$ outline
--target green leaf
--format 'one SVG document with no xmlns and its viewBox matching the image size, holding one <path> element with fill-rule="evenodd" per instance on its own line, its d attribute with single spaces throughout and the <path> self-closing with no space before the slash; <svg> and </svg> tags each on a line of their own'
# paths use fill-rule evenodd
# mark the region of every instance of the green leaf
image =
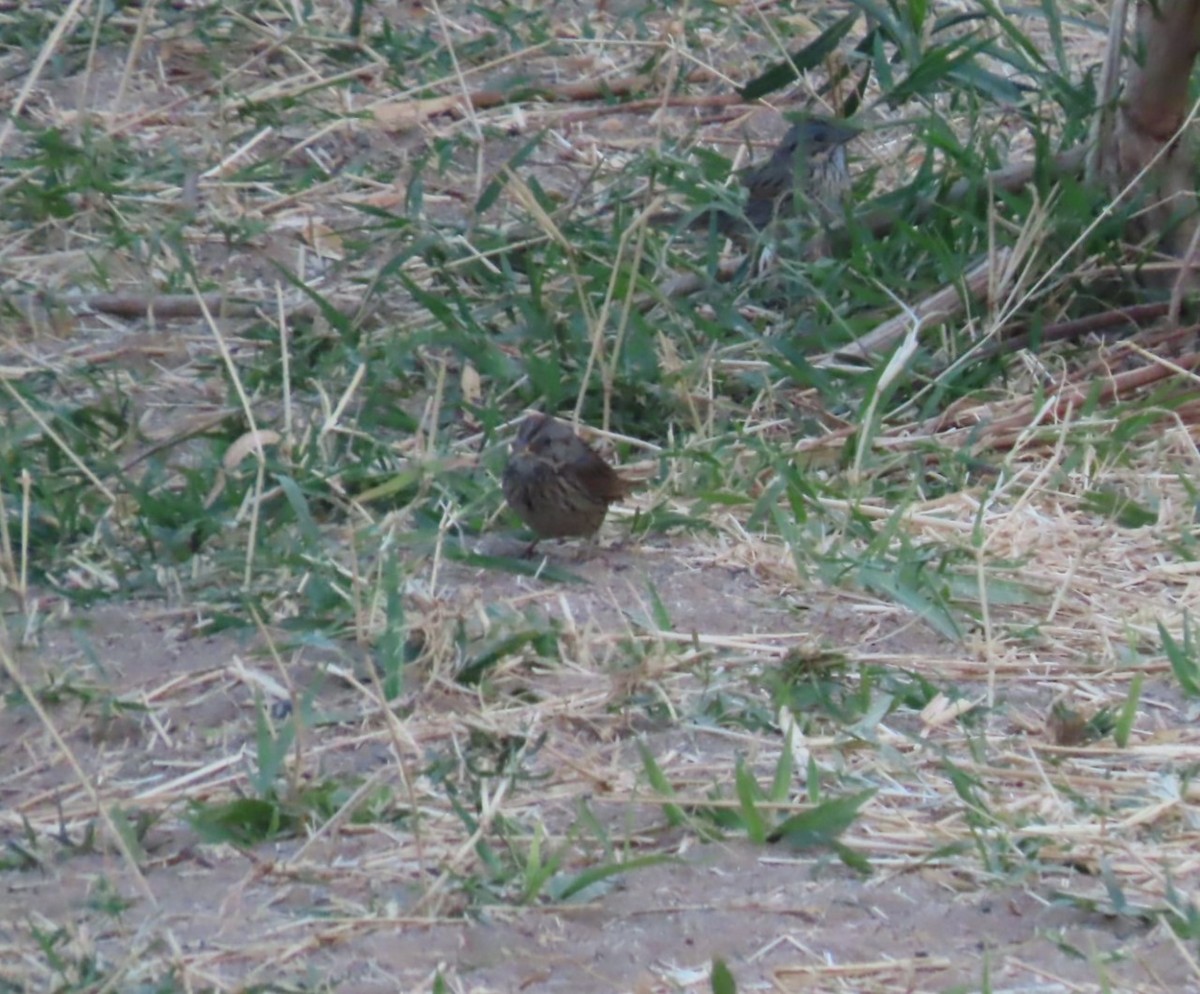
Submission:
<svg viewBox="0 0 1200 994">
<path fill-rule="evenodd" d="M 750 841 L 760 845 L 766 838 L 766 830 L 764 821 L 756 806 L 758 791 L 757 785 L 751 773 L 746 767 L 743 761 L 739 758 L 735 772 L 735 784 L 744 828 Z"/>
<path fill-rule="evenodd" d="M 529 646 L 535 646 L 542 640 L 543 632 L 533 630 L 526 630 L 503 638 L 475 656 L 462 666 L 456 675 L 457 682 L 465 686 L 477 685 L 488 671 L 505 658 L 516 655 Z"/>
<path fill-rule="evenodd" d="M 400 567 L 400 556 L 388 556 L 383 565 L 384 614 L 382 630 L 376 639 L 375 654 L 379 673 L 382 677 L 382 688 L 385 700 L 394 702 L 404 691 L 405 666 L 408 661 L 409 647 L 409 633 L 405 608 L 405 577 Z"/>
<path fill-rule="evenodd" d="M 737 994 L 737 989 L 734 977 L 722 959 L 713 958 L 710 976 L 710 987 L 713 994 Z"/>
<path fill-rule="evenodd" d="M 1127 528 L 1138 528 L 1155 524 L 1159 517 L 1157 510 L 1138 503 L 1128 496 L 1106 487 L 1088 490 L 1082 497 L 1082 508 L 1106 517 Z"/>
<path fill-rule="evenodd" d="M 251 773 L 251 782 L 259 797 L 265 798 L 274 796 L 274 785 L 282 773 L 288 752 L 295 738 L 296 728 L 294 716 L 286 718 L 276 730 L 270 719 L 261 692 L 256 691 L 256 735 L 257 769 Z"/>
<path fill-rule="evenodd" d="M 507 161 L 507 169 L 497 170 L 494 179 L 486 185 L 475 205 L 475 215 L 481 215 L 497 201 L 508 181 L 508 173 L 517 171 L 538 149 L 546 132 L 540 130 Z"/>
<path fill-rule="evenodd" d="M 118 805 L 109 810 L 112 823 L 122 838 L 129 852 L 139 864 L 143 861 L 145 853 L 141 843 L 142 834 L 138 830 L 136 826 L 137 815 L 131 819 L 128 813 Z"/>
<path fill-rule="evenodd" d="M 673 627 L 669 612 L 658 591 L 656 586 L 651 580 L 647 580 L 647 591 L 650 598 L 652 619 L 660 631 L 673 631 Z"/>
<path fill-rule="evenodd" d="M 276 479 L 295 515 L 302 534 L 304 538 L 314 550 L 320 547 L 322 543 L 321 534 L 311 514 L 307 501 L 296 482 L 292 477 L 285 475 L 277 475 Z"/>
<path fill-rule="evenodd" d="M 845 866 L 864 875 L 870 875 L 873 871 L 870 861 L 866 857 L 840 842 L 834 842 L 831 847 Z"/>
<path fill-rule="evenodd" d="M 979 0 L 983 11 L 981 15 L 989 25 L 1000 27 L 1012 48 L 1007 50 L 997 48 L 991 53 L 1003 59 L 1019 71 L 1031 75 L 1037 75 L 1039 71 L 1047 69 L 1047 64 L 1042 54 L 1029 36 L 1007 16 L 1003 9 L 992 0 Z M 1058 25 L 1058 38 L 1057 47 L 1061 57 L 1062 40 L 1059 20 L 1056 13 L 1047 18 L 1052 37 Z M 959 25 L 948 17 L 943 27 L 956 30 Z M 1069 64 L 1060 57 L 1060 68 L 1070 71 Z M 1054 5 L 1055 0 L 1043 0 L 1043 9 Z M 1019 53 L 1025 57 L 1025 61 L 1019 61 L 1014 57 Z"/>
<path fill-rule="evenodd" d="M 656 854 L 605 864 L 589 868 L 572 877 L 564 886 L 551 888 L 551 894 L 557 900 L 565 902 L 607 879 L 647 867 L 677 861 L 675 857 L 663 854 Z"/>
<path fill-rule="evenodd" d="M 969 37 L 946 45 L 934 47 L 925 52 L 921 60 L 896 87 L 884 95 L 890 106 L 898 107 L 915 98 L 928 97 L 954 83 L 967 83 L 973 88 L 999 101 L 1014 102 L 1020 97 L 1021 89 L 1005 79 L 971 64 L 978 54 L 992 45 L 989 37 L 977 37 L 969 44 L 965 44 Z"/>
<path fill-rule="evenodd" d="M 1100 864 L 1101 877 L 1113 908 L 1113 912 L 1118 915 L 1124 915 L 1129 913 L 1129 906 L 1117 876 L 1114 872 L 1112 866 L 1107 857 L 1101 857 Z"/>
<path fill-rule="evenodd" d="M 1042 0 L 1042 6 L 1056 61 L 1060 73 L 1069 74 L 1072 70 L 1072 66 L 1065 49 L 1061 17 L 1056 0 Z"/>
<path fill-rule="evenodd" d="M 852 11 L 823 32 L 812 42 L 792 55 L 788 60 L 778 63 L 759 76 L 750 81 L 737 92 L 745 101 L 754 101 L 785 87 L 798 78 L 798 74 L 817 67 L 838 48 L 841 41 L 859 19 L 860 15 L 857 11 Z"/>
<path fill-rule="evenodd" d="M 900 50 L 900 59 L 915 61 L 919 56 L 920 38 L 911 31 L 906 20 L 896 16 L 897 12 L 892 5 L 876 3 L 872 0 L 854 0 L 854 5 L 868 16 L 869 23 L 874 22 L 874 26 L 870 34 L 875 36 L 873 40 L 874 45 L 881 46 L 889 42 Z"/>
<path fill-rule="evenodd" d="M 544 862 L 541 857 L 541 843 L 544 837 L 544 829 L 539 823 L 535 829 L 524 866 L 524 884 L 520 903 L 525 904 L 532 902 L 558 870 L 565 854 L 565 848 L 553 853 Z"/>
<path fill-rule="evenodd" d="M 928 10 L 928 0 L 907 0 L 907 10 L 909 25 L 915 35 L 922 36 Z"/>
<path fill-rule="evenodd" d="M 638 748 L 641 756 L 644 769 L 651 787 L 662 797 L 674 797 L 674 789 L 663 773 L 652 754 L 644 743 L 638 742 Z M 662 808 L 669 824 L 674 827 L 684 824 L 687 820 L 686 815 L 678 805 L 663 802 Z"/>
<path fill-rule="evenodd" d="M 1133 676 L 1124 704 L 1121 709 L 1113 731 L 1114 740 L 1119 747 L 1124 748 L 1128 743 L 1134 722 L 1137 714 L 1144 674 L 1138 673 Z"/>
<path fill-rule="evenodd" d="M 814 808 L 788 818 L 777 826 L 769 835 L 768 841 L 783 843 L 793 850 L 801 850 L 831 846 L 836 840 L 854 821 L 863 805 L 876 794 L 875 788 L 855 794 L 827 801 Z"/>
<path fill-rule="evenodd" d="M 187 819 L 201 839 L 209 843 L 229 843 L 239 845 L 253 845 L 292 833 L 298 828 L 298 819 L 286 813 L 275 799 L 241 798 L 224 803 L 210 804 L 193 802 Z"/>
<path fill-rule="evenodd" d="M 885 93 L 891 92 L 895 85 L 895 79 L 885 45 L 885 37 L 883 31 L 876 30 L 871 33 L 871 45 L 870 50 L 875 74 L 879 82 L 880 90 Z"/>
<path fill-rule="evenodd" d="M 860 571 L 860 579 L 865 588 L 888 596 L 914 612 L 941 634 L 950 639 L 961 640 L 962 633 L 944 598 L 931 584 L 931 579 L 920 563 L 901 563 L 888 570 L 883 564 L 864 564 Z"/>
<path fill-rule="evenodd" d="M 1192 643 L 1188 616 L 1185 612 L 1183 619 L 1182 645 L 1178 644 L 1160 621 L 1157 625 L 1163 648 L 1174 674 L 1185 694 L 1192 698 L 1200 697 L 1200 672 Z"/>
<path fill-rule="evenodd" d="M 787 798 L 790 792 L 794 769 L 793 738 L 797 729 L 793 726 L 788 729 L 768 795 L 769 800 L 775 803 L 783 803 Z"/>
</svg>

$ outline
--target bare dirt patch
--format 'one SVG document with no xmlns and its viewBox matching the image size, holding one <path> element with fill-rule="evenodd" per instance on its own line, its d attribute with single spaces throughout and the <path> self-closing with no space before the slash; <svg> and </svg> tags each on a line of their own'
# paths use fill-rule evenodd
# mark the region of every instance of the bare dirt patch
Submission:
<svg viewBox="0 0 1200 994">
<path fill-rule="evenodd" d="M 1188 990 L 1191 965 L 1165 929 L 1060 903 L 1059 894 L 1096 891 L 1087 860 L 1070 854 L 1019 875 L 964 858 L 964 845 L 988 846 L 984 824 L 965 834 L 942 764 L 948 730 L 924 727 L 928 740 L 881 725 L 875 731 L 894 754 L 895 796 L 886 788 L 843 840 L 873 861 L 873 876 L 853 875 L 828 852 L 807 855 L 736 841 L 700 843 L 691 832 L 672 837 L 638 767 L 637 741 L 653 752 L 685 800 L 728 778 L 739 755 L 768 775 L 780 746 L 779 736 L 700 722 L 702 699 L 717 692 L 763 697 L 753 678 L 795 645 L 951 665 L 962 657 L 900 613 L 793 586 L 785 602 L 767 571 L 713 564 L 703 548 L 675 542 L 664 547 L 553 550 L 584 582 L 554 585 L 455 566 L 441 592 L 463 618 L 500 596 L 576 625 L 589 658 L 534 672 L 515 662 L 496 675 L 496 688 L 526 688 L 482 704 L 441 676 L 406 694 L 398 733 L 371 697 L 326 675 L 312 653 L 297 649 L 277 671 L 258 643 L 232 635 L 188 636 L 179 613 L 141 605 L 50 620 L 42 644 L 17 660 L 27 678 L 53 673 L 64 686 L 91 687 L 92 701 L 50 707 L 52 721 L 104 805 L 155 816 L 144 838 L 143 874 L 153 899 L 141 894 L 121 856 L 98 835 L 99 854 L 80 844 L 97 821 L 91 797 L 29 709 L 11 705 L 0 715 L 6 836 L 17 843 L 28 825 L 37 838 L 38 864 L 6 872 L 8 949 L 28 949 L 32 928 L 63 928 L 63 951 L 134 962 L 128 979 L 172 968 L 189 984 L 235 988 L 320 977 L 340 990 L 426 990 L 437 970 L 460 990 L 702 990 L 711 957 L 724 957 L 744 989 L 944 990 L 952 986 L 1092 985 L 1101 974 L 1122 990 Z M 495 904 L 481 894 L 466 907 L 450 888 L 436 909 L 425 898 L 446 868 L 472 875 L 471 838 L 426 777 L 411 781 L 423 814 L 423 853 L 402 825 L 339 823 L 312 838 L 239 849 L 203 843 L 181 818 L 189 804 L 243 789 L 254 760 L 256 693 L 289 680 L 300 695 L 315 687 L 314 717 L 296 766 L 307 779 L 336 768 L 408 797 L 410 771 L 483 727 L 494 737 L 542 738 L 524 773 L 490 816 L 566 827 L 583 798 L 624 847 L 672 854 L 671 862 L 628 873 L 569 903 Z M 619 649 L 599 650 L 611 636 L 629 637 L 632 595 L 656 585 L 681 633 L 727 645 L 719 656 L 664 655 L 632 672 Z M 878 776 L 885 765 L 844 740 L 811 738 L 807 744 L 817 765 Z M 660 722 L 632 721 L 626 703 L 642 689 L 661 694 L 675 709 Z M 1002 805 L 1018 768 L 987 784 L 979 766 L 980 789 Z M 1043 732 L 1018 729 L 1012 752 L 1031 759 Z M 11 979 L 41 985 L 48 974 L 27 957 Z M 115 918 L 99 910 L 117 894 L 133 903 Z M 1068 762 L 1036 773 L 1061 784 Z M 951 745 L 956 764 L 970 762 Z"/>
</svg>

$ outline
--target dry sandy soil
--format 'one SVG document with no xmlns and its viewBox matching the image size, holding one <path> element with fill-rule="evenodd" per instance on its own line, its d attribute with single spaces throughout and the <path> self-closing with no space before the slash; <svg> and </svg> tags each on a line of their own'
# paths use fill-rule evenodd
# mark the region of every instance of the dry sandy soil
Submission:
<svg viewBox="0 0 1200 994">
<path fill-rule="evenodd" d="M 43 673 L 146 710 L 117 713 L 69 700 L 50 710 L 61 745 L 28 709 L 10 705 L 0 716 L 7 835 L 20 841 L 24 823 L 38 835 L 39 864 L 5 876 L 4 976 L 45 977 L 30 944 L 31 929 L 64 929 L 64 956 L 89 953 L 128 970 L 127 984 L 172 965 L 183 989 L 329 984 L 338 990 L 427 990 L 439 970 L 454 991 L 706 990 L 709 959 L 724 957 L 742 990 L 1096 990 L 1103 975 L 1116 990 L 1196 990 L 1191 954 L 1162 925 L 1085 909 L 1090 900 L 1105 906 L 1095 855 L 1143 863 L 1148 857 L 1073 813 L 1069 820 L 1081 846 L 1055 842 L 1054 810 L 1066 815 L 1063 792 L 1086 780 L 1103 796 L 1105 749 L 1055 749 L 1038 723 L 1054 667 L 1001 679 L 1002 707 L 985 740 L 995 748 L 995 780 L 978 764 L 979 789 L 1001 810 L 1015 803 L 1045 807 L 1045 859 L 1005 871 L 964 850 L 963 810 L 940 771 L 943 750 L 968 770 L 958 732 L 899 715 L 874 729 L 881 752 L 860 764 L 864 782 L 894 779 L 843 839 L 873 861 L 875 873 L 860 877 L 823 851 L 806 853 L 730 839 L 706 843 L 666 825 L 639 771 L 636 741 L 650 748 L 683 796 L 727 779 L 738 753 L 769 776 L 780 740 L 665 715 L 654 723 L 629 703 L 639 689 L 658 691 L 683 712 L 715 689 L 756 694 L 748 680 L 773 663 L 762 647 L 826 646 L 860 659 L 890 659 L 933 676 L 975 663 L 898 612 L 818 590 L 779 590 L 766 569 L 718 564 L 710 551 L 675 543 L 551 553 L 585 581 L 565 587 L 455 567 L 442 580 L 443 608 L 464 614 L 520 585 L 530 608 L 580 626 L 594 648 L 609 634 L 625 637 L 646 581 L 656 584 L 679 633 L 758 649 L 656 657 L 657 672 L 629 673 L 618 653 L 535 673 L 514 665 L 502 678 L 537 694 L 485 706 L 448 680 L 436 679 L 406 695 L 398 728 L 384 720 L 370 691 L 318 676 L 330 652 L 295 651 L 278 668 L 256 640 L 187 634 L 188 612 L 135 605 L 47 619 L 39 645 L 17 655 L 28 681 Z M 245 849 L 205 844 L 175 816 L 186 801 L 221 795 L 253 765 L 256 696 L 287 681 L 298 694 L 315 688 L 314 717 L 299 764 L 306 772 L 368 778 L 403 795 L 402 772 L 480 727 L 495 735 L 544 736 L 524 770 L 537 786 L 494 799 L 494 814 L 563 826 L 582 797 L 629 851 L 664 851 L 678 858 L 629 873 L 569 904 L 476 904 L 463 921 L 461 899 L 444 887 L 440 906 L 428 903 L 448 868 L 471 873 L 470 845 L 427 780 L 411 786 L 429 804 L 424 853 L 415 853 L 401 825 L 336 823 L 312 837 Z M 97 796 L 158 817 L 144 839 L 141 882 L 112 846 L 79 850 Z M 860 762 L 852 739 L 809 741 L 818 768 L 853 771 Z M 1165 714 L 1175 710 L 1166 688 L 1151 688 L 1146 700 Z M 99 909 L 117 893 L 132 903 L 116 918 Z M 1052 781 L 1054 790 L 1029 789 L 1025 777 Z M 1180 885 L 1189 871 L 1178 861 L 1170 871 Z"/>
</svg>

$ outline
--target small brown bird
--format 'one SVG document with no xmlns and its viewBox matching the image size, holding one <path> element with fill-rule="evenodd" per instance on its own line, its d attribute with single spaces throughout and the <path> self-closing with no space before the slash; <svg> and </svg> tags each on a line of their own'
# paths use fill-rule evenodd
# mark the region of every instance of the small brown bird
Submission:
<svg viewBox="0 0 1200 994">
<path fill-rule="evenodd" d="M 750 241 L 777 218 L 799 217 L 824 222 L 835 218 L 851 184 L 844 146 L 860 133 L 851 126 L 830 118 L 809 117 L 792 126 L 767 161 L 744 170 L 739 177 L 749 193 L 746 204 L 740 214 L 717 206 L 700 214 L 689 226 L 695 229 L 704 229 L 714 224 L 723 235 L 743 243 Z M 677 214 L 659 216 L 667 220 L 678 220 Z"/>
<path fill-rule="evenodd" d="M 743 173 L 742 180 L 750 193 L 745 212 L 747 220 L 756 228 L 762 229 L 776 216 L 797 215 L 806 209 L 828 217 L 836 214 L 850 186 L 845 145 L 858 135 L 858 131 L 836 120 L 825 118 L 810 118 L 793 125 L 767 162 Z"/>
<path fill-rule="evenodd" d="M 521 423 L 502 477 L 502 487 L 506 502 L 537 537 L 524 554 L 530 555 L 540 539 L 592 535 L 600 528 L 611 503 L 625 498 L 633 487 L 565 422 L 539 413 L 532 413 Z"/>
</svg>

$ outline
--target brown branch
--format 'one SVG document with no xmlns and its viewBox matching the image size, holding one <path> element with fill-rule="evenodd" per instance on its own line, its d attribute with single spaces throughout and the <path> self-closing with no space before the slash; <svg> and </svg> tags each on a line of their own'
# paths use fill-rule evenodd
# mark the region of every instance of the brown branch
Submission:
<svg viewBox="0 0 1200 994">
<path fill-rule="evenodd" d="M 738 108 L 751 109 L 751 105 L 746 105 L 737 94 L 716 94 L 696 96 L 680 96 L 635 100 L 562 113 L 555 119 L 562 125 L 577 123 L 616 113 L 638 113 L 658 111 L 666 107 L 717 108 Z M 728 115 L 711 119 L 705 118 L 705 125 L 717 123 Z"/>
<path fill-rule="evenodd" d="M 535 84 L 504 90 L 476 90 L 464 95 L 460 93 L 436 97 L 381 104 L 372 108 L 373 115 L 383 128 L 411 127 L 419 122 L 443 115 L 466 116 L 469 112 L 520 102 L 545 102 L 550 103 L 590 101 L 621 97 L 652 88 L 660 79 L 654 74 L 639 74 L 615 79 L 590 80 L 576 83 Z M 695 69 L 684 78 L 689 83 L 709 81 L 715 77 L 710 70 Z M 661 106 L 661 99 L 654 104 Z"/>
<path fill-rule="evenodd" d="M 979 352 L 978 357 L 981 361 L 1002 353 L 1017 351 L 1026 348 L 1037 338 L 1042 346 L 1059 341 L 1070 341 L 1088 334 L 1127 326 L 1135 332 L 1147 323 L 1168 313 L 1169 303 L 1154 303 L 1137 305 L 1112 310 L 1046 326 L 1039 335 L 1031 330 L 1028 322 L 1022 322 L 1002 332 L 994 343 Z"/>
<path fill-rule="evenodd" d="M 3 299 L 5 304 L 27 316 L 35 312 L 44 312 L 51 315 L 62 308 L 74 312 L 89 310 L 127 319 L 147 319 L 172 320 L 202 317 L 207 312 L 223 317 L 245 317 L 255 315 L 271 305 L 266 301 L 231 297 L 221 291 L 199 295 L 140 293 L 95 294 L 57 298 L 42 294 L 26 294 Z M 294 318 L 317 313 L 318 307 L 312 300 L 304 299 L 287 307 L 287 315 Z"/>
<path fill-rule="evenodd" d="M 965 309 L 965 298 L 983 297 L 989 286 L 991 274 L 1006 265 L 1009 249 L 1000 249 L 995 257 L 988 257 L 962 276 L 962 286 L 956 284 L 943 287 L 916 304 L 912 308 L 894 316 L 860 337 L 830 353 L 812 359 L 815 366 L 826 366 L 841 358 L 869 358 L 887 349 L 905 334 L 915 319 L 919 322 L 923 331 L 942 325 Z"/>
<path fill-rule="evenodd" d="M 1077 374 L 1075 379 L 1050 392 L 1052 403 L 1037 402 L 1042 406 L 1035 408 L 1035 400 L 1024 398 L 1017 407 L 1001 418 L 989 419 L 992 404 L 979 404 L 952 408 L 925 423 L 921 429 L 930 435 L 972 427 L 986 422 L 988 436 L 1012 437 L 1008 444 L 1021 433 L 1031 428 L 1061 420 L 1086 404 L 1105 404 L 1126 399 L 1134 393 L 1177 374 L 1177 369 L 1190 370 L 1200 368 L 1200 354 L 1191 353 L 1175 360 L 1170 364 L 1152 363 L 1108 375 L 1097 392 L 1094 385 L 1096 378 L 1092 370 Z M 989 437 L 989 445 L 995 441 Z"/>
<path fill-rule="evenodd" d="M 206 312 L 234 315 L 252 314 L 260 306 L 251 302 L 230 300 L 223 292 L 206 293 L 200 298 L 190 294 L 165 295 L 147 294 L 101 294 L 85 297 L 70 303 L 83 305 L 95 311 L 125 318 L 157 318 L 169 320 L 187 317 L 200 317 Z"/>
</svg>

